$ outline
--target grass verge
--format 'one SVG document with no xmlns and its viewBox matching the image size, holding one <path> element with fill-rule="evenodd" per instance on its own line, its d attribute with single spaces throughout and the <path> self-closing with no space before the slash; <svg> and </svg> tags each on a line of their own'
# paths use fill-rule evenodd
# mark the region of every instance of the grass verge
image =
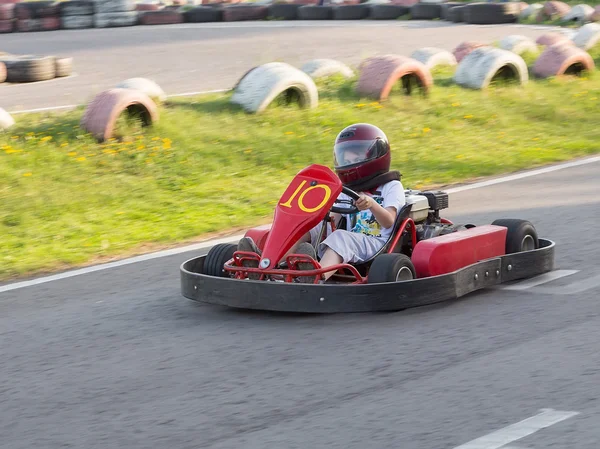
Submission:
<svg viewBox="0 0 600 449">
<path fill-rule="evenodd" d="M 470 180 L 597 153 L 600 139 L 600 76 L 533 81 L 523 87 L 502 84 L 484 92 L 464 89 L 452 84 L 452 70 L 435 71 L 435 85 L 429 97 L 394 95 L 385 105 L 355 97 L 353 80 L 330 79 L 319 83 L 321 105 L 313 111 L 275 105 L 262 115 L 248 115 L 229 103 L 227 94 L 173 100 L 161 107 L 161 120 L 154 127 L 139 131 L 124 123 L 128 138 L 98 144 L 78 127 L 82 108 L 71 112 L 17 115 L 17 125 L 0 136 L 0 280 L 71 267 L 116 256 L 128 255 L 195 239 L 208 234 L 243 228 L 270 220 L 276 201 L 294 173 L 311 163 L 332 164 L 332 144 L 338 131 L 353 122 L 371 122 L 381 127 L 389 136 L 393 150 L 393 168 L 401 170 L 405 187 L 420 188 Z M 600 52 L 594 52 L 595 61 L 600 63 Z"/>
</svg>

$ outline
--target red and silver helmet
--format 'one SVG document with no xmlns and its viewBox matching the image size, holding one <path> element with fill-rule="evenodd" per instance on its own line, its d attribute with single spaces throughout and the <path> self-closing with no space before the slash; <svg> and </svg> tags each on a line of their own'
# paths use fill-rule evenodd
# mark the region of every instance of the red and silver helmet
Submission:
<svg viewBox="0 0 600 449">
<path fill-rule="evenodd" d="M 337 174 L 344 186 L 366 181 L 378 175 L 389 171 L 391 161 L 390 146 L 387 138 L 383 131 L 376 126 L 364 123 L 349 125 L 339 133 L 334 143 L 334 167 Z"/>
</svg>

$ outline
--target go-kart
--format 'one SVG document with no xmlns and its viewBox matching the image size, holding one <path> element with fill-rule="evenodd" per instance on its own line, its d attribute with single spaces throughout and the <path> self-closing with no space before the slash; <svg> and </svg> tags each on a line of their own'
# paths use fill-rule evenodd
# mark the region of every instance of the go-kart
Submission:
<svg viewBox="0 0 600 449">
<path fill-rule="evenodd" d="M 455 298 L 476 290 L 504 282 L 533 276 L 554 269 L 554 242 L 538 238 L 537 231 L 529 221 L 517 219 L 497 219 L 491 225 L 476 226 L 472 224 L 457 225 L 439 215 L 449 205 L 448 194 L 442 191 L 405 191 L 406 203 L 397 214 L 391 235 L 380 250 L 371 258 L 360 264 L 344 263 L 322 269 L 318 261 L 304 254 L 285 254 L 305 234 L 322 221 L 321 234 L 316 244 L 325 238 L 326 223 L 336 228 L 330 212 L 351 216 L 359 211 L 354 204 L 359 194 L 344 186 L 334 172 L 325 166 L 314 164 L 299 172 L 284 191 L 276 207 L 271 227 L 249 229 L 245 235 L 253 238 L 261 253 L 237 250 L 237 244 L 217 244 L 205 255 L 185 261 L 180 267 L 182 294 L 189 299 L 235 307 L 304 312 L 341 312 L 383 310 L 398 310 Z M 336 270 L 326 283 L 321 282 L 323 273 Z M 299 263 L 312 265 L 313 269 L 298 269 Z M 337 200 L 342 191 L 352 200 Z M 249 267 L 247 261 L 254 261 L 254 267 Z M 310 283 L 298 281 L 309 277 Z"/>
</svg>

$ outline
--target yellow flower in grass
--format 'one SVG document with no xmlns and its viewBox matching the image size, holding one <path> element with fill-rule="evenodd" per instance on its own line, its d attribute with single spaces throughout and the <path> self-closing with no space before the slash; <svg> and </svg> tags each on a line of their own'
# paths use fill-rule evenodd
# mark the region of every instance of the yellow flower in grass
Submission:
<svg viewBox="0 0 600 449">
<path fill-rule="evenodd" d="M 72 151 L 68 153 L 67 152 L 68 156 L 71 156 L 72 157 L 77 155 L 77 152 L 73 151 Z"/>
<path fill-rule="evenodd" d="M 171 145 L 172 143 L 171 139 L 167 138 L 163 139 L 162 138 L 163 145 L 163 149 L 171 149 Z"/>
<path fill-rule="evenodd" d="M 470 115 L 465 115 L 464 118 L 467 119 L 473 118 L 473 115 L 468 114 Z"/>
<path fill-rule="evenodd" d="M 423 133 L 427 133 L 431 131 L 431 128 L 427 127 L 426 127 L 424 128 L 423 129 Z"/>
<path fill-rule="evenodd" d="M 453 105 L 451 106 L 455 107 L 460 106 L 460 103 L 459 102 L 455 102 L 451 104 Z"/>
<path fill-rule="evenodd" d="M 354 106 L 358 108 L 362 108 L 366 105 L 362 103 L 358 103 L 360 104 L 357 104 Z"/>
<path fill-rule="evenodd" d="M 76 160 L 80 162 L 82 162 L 86 160 L 86 157 L 82 156 L 80 158 L 79 156 Z"/>
<path fill-rule="evenodd" d="M 292 131 L 289 131 L 285 132 L 285 135 L 294 135 L 294 132 Z"/>
<path fill-rule="evenodd" d="M 24 177 L 28 177 L 32 176 L 32 173 L 30 172 L 25 173 L 23 175 Z"/>
<path fill-rule="evenodd" d="M 59 146 L 64 147 L 68 146 L 68 143 L 66 142 L 64 142 Z"/>
<path fill-rule="evenodd" d="M 139 144 L 141 145 L 138 145 L 137 150 L 141 150 L 145 149 L 145 146 L 143 144 Z"/>
</svg>

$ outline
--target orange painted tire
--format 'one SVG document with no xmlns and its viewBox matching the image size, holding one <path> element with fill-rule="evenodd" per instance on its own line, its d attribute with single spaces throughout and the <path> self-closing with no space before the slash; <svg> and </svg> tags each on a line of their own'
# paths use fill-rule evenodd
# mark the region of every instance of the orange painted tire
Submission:
<svg viewBox="0 0 600 449">
<path fill-rule="evenodd" d="M 553 45 L 560 42 L 568 41 L 570 39 L 565 35 L 560 33 L 554 32 L 550 32 L 544 34 L 540 36 L 536 39 L 536 43 L 540 45 L 548 46 Z"/>
<path fill-rule="evenodd" d="M 113 88 L 100 93 L 90 102 L 80 122 L 80 126 L 95 137 L 100 142 L 106 140 L 112 137 L 117 119 L 123 112 L 134 113 L 140 113 L 143 126 L 150 126 L 159 120 L 159 114 L 156 104 L 145 94 L 139 91 L 131 89 Z"/>
<path fill-rule="evenodd" d="M 361 63 L 360 74 L 356 89 L 359 95 L 368 97 L 372 97 L 382 101 L 387 99 L 394 84 L 399 80 L 406 80 L 406 77 L 416 78 L 417 83 L 424 93 L 428 92 L 433 83 L 433 79 L 429 70 L 425 65 L 414 59 L 398 55 L 386 55 L 369 58 Z"/>
<path fill-rule="evenodd" d="M 457 62 L 459 62 L 466 56 L 475 49 L 480 47 L 489 46 L 489 44 L 483 42 L 475 41 L 465 41 L 458 45 L 452 52 Z"/>
<path fill-rule="evenodd" d="M 573 45 L 569 42 L 562 42 L 547 47 L 543 53 L 538 58 L 535 63 L 532 71 L 534 75 L 540 78 L 544 78 L 574 73 L 578 73 L 583 70 L 591 71 L 596 67 L 591 56 L 585 51 Z"/>
</svg>

